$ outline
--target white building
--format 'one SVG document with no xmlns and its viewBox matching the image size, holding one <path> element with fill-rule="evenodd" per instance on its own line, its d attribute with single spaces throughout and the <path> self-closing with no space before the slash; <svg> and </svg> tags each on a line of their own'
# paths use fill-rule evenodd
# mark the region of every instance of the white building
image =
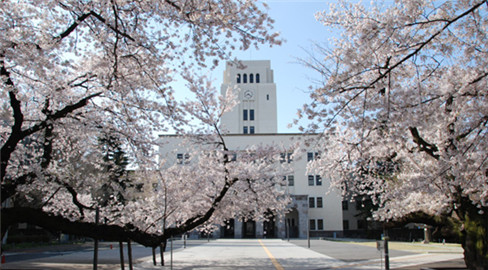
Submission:
<svg viewBox="0 0 488 270">
<path fill-rule="evenodd" d="M 267 222 L 242 222 L 237 218 L 229 221 L 227 226 L 223 226 L 217 234 L 222 237 L 242 238 L 269 237 L 293 237 L 306 238 L 309 230 L 311 236 L 341 236 L 343 231 L 342 199 L 338 193 L 328 191 L 329 181 L 316 175 L 308 175 L 306 171 L 308 162 L 319 156 L 320 149 L 308 148 L 302 145 L 303 152 L 301 157 L 295 157 L 292 161 L 287 153 L 283 153 L 283 161 L 291 164 L 293 168 L 293 173 L 287 176 L 288 183 L 287 190 L 292 196 L 293 202 L 290 206 L 290 212 L 285 216 L 285 220 L 279 220 Z M 277 134 L 277 95 L 273 72 L 270 65 L 270 61 L 242 61 L 244 68 L 239 68 L 228 62 L 227 64 L 221 89 L 223 96 L 229 86 L 238 86 L 239 90 L 238 96 L 239 104 L 230 112 L 224 115 L 222 121 L 222 129 L 228 131 L 228 135 L 224 135 L 228 149 L 243 149 L 258 143 L 282 145 L 286 149 L 305 137 L 300 134 Z M 160 151 L 160 155 L 171 162 L 181 162 L 185 152 L 178 153 L 173 150 L 181 139 L 175 135 L 163 135 Z M 172 152 L 173 158 L 167 155 Z"/>
</svg>

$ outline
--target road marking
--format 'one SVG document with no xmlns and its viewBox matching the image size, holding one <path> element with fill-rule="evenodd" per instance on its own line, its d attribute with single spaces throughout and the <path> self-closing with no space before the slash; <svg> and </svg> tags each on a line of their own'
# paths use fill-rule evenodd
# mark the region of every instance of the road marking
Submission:
<svg viewBox="0 0 488 270">
<path fill-rule="evenodd" d="M 259 242 L 267 254 L 270 259 L 277 270 L 284 270 L 284 268 L 280 265 L 276 259 L 267 248 L 259 238 L 258 240 Z"/>
</svg>

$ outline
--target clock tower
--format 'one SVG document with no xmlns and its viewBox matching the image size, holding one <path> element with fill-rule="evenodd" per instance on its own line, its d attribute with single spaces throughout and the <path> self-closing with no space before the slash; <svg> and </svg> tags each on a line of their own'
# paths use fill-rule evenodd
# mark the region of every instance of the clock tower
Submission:
<svg viewBox="0 0 488 270">
<path fill-rule="evenodd" d="M 222 95 L 225 95 L 228 88 L 236 88 L 239 104 L 235 106 L 233 110 L 223 115 L 221 125 L 223 129 L 231 134 L 254 134 L 277 133 L 277 112 L 276 87 L 273 77 L 273 70 L 270 69 L 270 60 L 261 60 L 259 61 L 241 61 L 242 66 L 232 62 L 228 62 L 224 73 L 224 77 L 221 89 Z"/>
</svg>

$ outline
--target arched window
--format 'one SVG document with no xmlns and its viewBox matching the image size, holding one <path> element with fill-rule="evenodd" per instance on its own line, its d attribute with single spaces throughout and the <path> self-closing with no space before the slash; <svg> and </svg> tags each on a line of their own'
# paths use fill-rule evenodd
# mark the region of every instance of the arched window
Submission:
<svg viewBox="0 0 488 270">
<path fill-rule="evenodd" d="M 256 83 L 260 83 L 260 76 L 258 72 L 256 75 Z"/>
<path fill-rule="evenodd" d="M 249 75 L 249 82 L 252 83 L 254 82 L 254 77 L 252 73 Z"/>
<path fill-rule="evenodd" d="M 243 83 L 247 83 L 247 74 L 243 74 Z"/>
<path fill-rule="evenodd" d="M 241 74 L 237 74 L 237 83 L 241 83 Z"/>
</svg>

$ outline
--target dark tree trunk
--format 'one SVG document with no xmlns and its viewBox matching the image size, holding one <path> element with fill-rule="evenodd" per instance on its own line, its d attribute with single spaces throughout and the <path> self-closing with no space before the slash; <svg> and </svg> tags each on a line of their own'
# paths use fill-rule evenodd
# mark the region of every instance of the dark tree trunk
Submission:
<svg viewBox="0 0 488 270">
<path fill-rule="evenodd" d="M 128 250 L 128 258 L 129 266 L 129 270 L 133 270 L 132 252 L 131 240 L 128 240 L 127 244 Z"/>
<path fill-rule="evenodd" d="M 167 242 L 165 239 L 160 245 L 160 251 L 161 261 L 161 265 L 164 266 L 165 264 L 164 256 L 164 252 L 166 247 Z"/>
<path fill-rule="evenodd" d="M 123 242 L 121 241 L 119 241 L 119 248 L 120 262 L 121 270 L 124 270 L 125 266 L 124 256 L 123 247 Z"/>
<path fill-rule="evenodd" d="M 475 270 L 488 270 L 488 208 L 485 207 L 479 208 L 474 205 L 466 198 L 462 198 L 462 202 L 458 208 L 457 212 L 463 223 L 463 226 L 460 232 L 462 246 L 464 250 L 464 258 L 467 268 Z"/>
</svg>

